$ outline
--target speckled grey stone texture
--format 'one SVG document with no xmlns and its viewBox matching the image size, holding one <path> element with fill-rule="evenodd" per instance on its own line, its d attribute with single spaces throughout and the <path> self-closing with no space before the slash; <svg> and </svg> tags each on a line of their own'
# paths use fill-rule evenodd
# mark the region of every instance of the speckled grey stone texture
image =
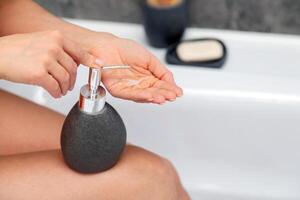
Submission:
<svg viewBox="0 0 300 200">
<path fill-rule="evenodd" d="M 76 103 L 67 116 L 62 129 L 61 140 L 61 146 L 65 162 L 66 162 L 69 167 L 76 171 L 83 173 L 95 173 L 107 170 L 116 164 L 126 144 L 126 131 L 125 126 L 121 118 L 114 108 L 107 103 L 106 104 L 102 111 L 96 115 L 92 115 L 86 114 L 80 111 Z"/>
<path fill-rule="evenodd" d="M 274 32 L 283 33 L 300 34 L 300 0 L 188 0 L 188 9 L 190 26 L 229 29 L 251 31 Z M 114 21 L 140 23 L 142 22 L 141 6 L 145 0 L 50 0 L 38 0 L 36 1 L 52 12 L 60 16 L 76 18 L 94 19 Z"/>
</svg>

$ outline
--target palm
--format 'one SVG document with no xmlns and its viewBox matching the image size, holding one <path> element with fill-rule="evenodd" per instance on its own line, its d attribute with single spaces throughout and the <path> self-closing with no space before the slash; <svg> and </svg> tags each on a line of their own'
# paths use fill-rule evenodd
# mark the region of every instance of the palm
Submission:
<svg viewBox="0 0 300 200">
<path fill-rule="evenodd" d="M 124 39 L 120 39 L 108 44 L 102 44 L 93 48 L 91 53 L 105 61 L 105 65 L 129 65 L 130 69 L 122 69 L 104 70 L 102 77 L 104 85 L 113 96 L 139 102 L 144 102 L 163 103 L 167 100 L 174 101 L 178 95 L 179 97 L 182 93 L 181 89 L 176 85 L 171 74 L 158 60 L 142 47 L 134 42 Z"/>
<path fill-rule="evenodd" d="M 162 89 L 162 87 L 170 87 L 168 83 L 164 81 L 160 80 L 151 74 L 146 70 L 143 72 L 138 68 L 131 67 L 130 69 L 126 69 L 110 70 L 103 73 L 103 82 L 106 87 L 110 93 L 114 96 L 125 99 L 128 99 L 140 102 L 146 102 L 163 103 L 164 99 L 171 100 L 175 99 L 176 95 L 174 92 L 168 91 L 168 89 Z"/>
</svg>

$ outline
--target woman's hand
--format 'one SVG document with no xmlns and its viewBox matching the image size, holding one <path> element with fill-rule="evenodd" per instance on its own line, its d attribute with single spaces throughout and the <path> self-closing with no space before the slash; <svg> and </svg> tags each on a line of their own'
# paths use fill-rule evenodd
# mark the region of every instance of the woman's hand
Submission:
<svg viewBox="0 0 300 200">
<path fill-rule="evenodd" d="M 50 14 L 32 1 L 8 1 L 1 2 L 0 11 L 0 19 L 5 19 L 0 21 L 1 28 L 0 35 L 8 35 L 14 33 L 34 32 L 45 30 L 54 29 L 62 31 L 67 38 L 77 43 L 103 60 L 105 65 L 129 65 L 133 68 L 129 70 L 117 70 L 105 71 L 103 75 L 103 81 L 106 87 L 112 95 L 122 98 L 142 102 L 162 103 L 167 100 L 172 100 L 182 95 L 182 91 L 174 82 L 171 72 L 166 69 L 156 58 L 141 46 L 134 42 L 129 40 L 118 38 L 110 34 L 91 31 L 69 23 L 62 20 Z M 61 58 L 55 57 L 51 59 L 56 60 L 58 64 L 51 64 L 51 66 L 55 65 L 57 67 L 50 67 L 49 63 L 46 67 L 40 67 L 46 64 L 35 65 L 31 66 L 20 62 L 18 66 L 22 67 L 22 70 L 27 70 L 24 65 L 29 68 L 41 68 L 44 70 L 38 70 L 39 73 L 35 72 L 38 80 L 34 79 L 33 83 L 41 85 L 49 90 L 58 97 L 59 89 L 54 89 L 53 85 L 58 88 L 57 85 L 61 85 L 61 94 L 65 93 L 67 88 L 72 88 L 73 82 L 75 76 L 73 71 L 69 73 L 70 85 L 63 84 L 62 77 L 67 78 L 58 74 L 54 69 L 60 69 L 68 72 L 76 67 L 66 67 L 65 64 L 60 62 Z M 13 74 L 3 74 L 7 77 L 22 82 L 29 82 L 26 80 L 24 81 L 23 76 L 30 76 L 31 73 L 27 74 L 22 73 L 15 77 L 18 71 L 15 69 Z M 12 62 L 18 62 L 15 53 L 12 49 L 10 59 L 5 58 L 7 63 L 12 58 Z M 65 49 L 61 44 L 61 49 L 67 50 L 68 57 L 73 57 L 70 50 L 78 50 L 78 47 Z M 14 48 L 18 49 L 22 49 L 22 45 L 15 44 Z M 44 37 L 45 45 L 49 44 L 48 37 Z M 45 53 L 48 48 L 42 48 L 41 52 Z M 1 55 L 4 50 L 1 43 Z M 29 49 L 34 49 L 37 45 L 32 42 L 34 47 Z M 5 73 L 12 72 L 6 69 Z M 0 76 L 2 72 L 4 69 L 0 69 Z M 32 78 L 29 78 L 30 82 L 32 82 Z M 39 45 L 43 46 L 44 42 Z"/>
<path fill-rule="evenodd" d="M 172 101 L 182 95 L 182 89 L 176 85 L 172 74 L 164 65 L 159 62 L 157 58 L 140 45 L 133 41 L 116 37 L 110 34 L 103 33 L 90 32 L 82 35 L 85 39 L 81 40 L 83 46 L 93 55 L 103 61 L 102 65 L 129 65 L 131 69 L 124 69 L 104 70 L 102 77 L 103 82 L 107 89 L 113 96 L 138 102 L 150 102 L 160 104 L 166 101 Z"/>
<path fill-rule="evenodd" d="M 0 37 L 0 78 L 15 82 L 38 85 L 46 89 L 53 97 L 57 98 L 66 94 L 68 90 L 72 90 L 76 79 L 77 66 L 80 63 L 90 66 L 94 66 L 94 57 L 92 56 L 75 43 L 63 37 L 61 33 L 57 31 L 48 31 L 44 32 L 40 32 L 27 34 L 18 34 L 4 37 Z"/>
</svg>

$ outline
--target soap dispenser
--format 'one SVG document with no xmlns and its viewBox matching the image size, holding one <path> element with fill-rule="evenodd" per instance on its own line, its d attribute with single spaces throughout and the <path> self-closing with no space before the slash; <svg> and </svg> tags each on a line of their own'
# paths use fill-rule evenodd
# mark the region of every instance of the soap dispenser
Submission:
<svg viewBox="0 0 300 200">
<path fill-rule="evenodd" d="M 67 116 L 62 127 L 61 138 L 61 148 L 65 162 L 72 169 L 81 173 L 95 173 L 104 171 L 109 169 L 117 163 L 126 144 L 126 128 L 120 116 L 114 108 L 105 101 L 106 93 L 104 88 L 100 86 L 101 78 L 101 68 L 89 68 L 89 83 L 85 85 L 81 88 L 79 101 L 75 104 Z"/>
</svg>

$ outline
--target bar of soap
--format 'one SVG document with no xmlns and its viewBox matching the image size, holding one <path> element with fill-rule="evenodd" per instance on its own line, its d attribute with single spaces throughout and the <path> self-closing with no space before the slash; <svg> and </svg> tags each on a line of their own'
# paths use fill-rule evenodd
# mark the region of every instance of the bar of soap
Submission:
<svg viewBox="0 0 300 200">
<path fill-rule="evenodd" d="M 213 68 L 221 68 L 224 64 L 226 60 L 227 54 L 227 50 L 225 44 L 220 40 L 213 38 L 200 38 L 198 39 L 186 40 L 182 41 L 175 45 L 169 47 L 166 56 L 166 62 L 170 64 L 183 65 L 195 66 Z"/>
<path fill-rule="evenodd" d="M 223 48 L 221 44 L 218 41 L 214 40 L 203 40 L 201 41 L 189 41 L 183 42 L 178 45 L 176 50 L 178 56 L 182 61 L 187 62 L 201 62 L 205 61 L 216 60 L 222 58 L 223 54 Z"/>
</svg>

